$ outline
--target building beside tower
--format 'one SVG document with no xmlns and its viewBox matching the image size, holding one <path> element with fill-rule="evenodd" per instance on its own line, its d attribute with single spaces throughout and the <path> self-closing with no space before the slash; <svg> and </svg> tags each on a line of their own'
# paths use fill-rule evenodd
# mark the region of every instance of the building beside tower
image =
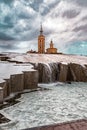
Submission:
<svg viewBox="0 0 87 130">
<path fill-rule="evenodd" d="M 46 53 L 51 54 L 56 54 L 57 52 L 57 48 L 54 48 L 54 45 L 52 39 L 50 43 L 50 48 L 48 48 L 46 49 Z"/>
</svg>

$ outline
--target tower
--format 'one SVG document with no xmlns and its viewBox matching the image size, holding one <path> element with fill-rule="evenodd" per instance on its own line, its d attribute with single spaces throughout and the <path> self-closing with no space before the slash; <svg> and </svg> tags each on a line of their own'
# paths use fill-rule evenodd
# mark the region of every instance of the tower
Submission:
<svg viewBox="0 0 87 130">
<path fill-rule="evenodd" d="M 57 48 L 54 48 L 54 45 L 52 39 L 50 43 L 50 48 L 48 48 L 46 49 L 46 53 L 51 54 L 57 54 Z"/>
<path fill-rule="evenodd" d="M 45 53 L 45 36 L 43 35 L 43 31 L 42 24 L 40 30 L 40 35 L 38 37 L 38 53 Z"/>
<path fill-rule="evenodd" d="M 53 45 L 53 41 L 51 40 L 50 44 L 50 48 L 54 48 Z"/>
</svg>

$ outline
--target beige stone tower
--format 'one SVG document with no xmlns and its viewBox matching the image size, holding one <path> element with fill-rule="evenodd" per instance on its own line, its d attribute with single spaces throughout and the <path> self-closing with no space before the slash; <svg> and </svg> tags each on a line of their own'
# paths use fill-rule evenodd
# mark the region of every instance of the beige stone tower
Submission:
<svg viewBox="0 0 87 130">
<path fill-rule="evenodd" d="M 42 24 L 40 30 L 40 35 L 38 37 L 38 53 L 45 53 L 45 36 L 43 35 L 43 31 Z"/>
<path fill-rule="evenodd" d="M 50 48 L 48 48 L 46 49 L 46 53 L 51 54 L 56 54 L 57 52 L 57 48 L 54 48 L 54 45 L 52 39 L 50 43 Z"/>
</svg>

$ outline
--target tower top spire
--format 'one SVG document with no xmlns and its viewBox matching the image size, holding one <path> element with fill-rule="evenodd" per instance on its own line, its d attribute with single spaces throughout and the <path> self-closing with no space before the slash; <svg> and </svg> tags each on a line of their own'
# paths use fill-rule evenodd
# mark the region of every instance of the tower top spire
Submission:
<svg viewBox="0 0 87 130">
<path fill-rule="evenodd" d="M 51 40 L 50 44 L 50 48 L 53 48 L 53 41 Z"/>
<path fill-rule="evenodd" d="M 43 35 L 43 31 L 42 22 L 41 24 L 40 31 L 40 35 Z"/>
<path fill-rule="evenodd" d="M 50 43 L 53 44 L 52 38 Z"/>
</svg>

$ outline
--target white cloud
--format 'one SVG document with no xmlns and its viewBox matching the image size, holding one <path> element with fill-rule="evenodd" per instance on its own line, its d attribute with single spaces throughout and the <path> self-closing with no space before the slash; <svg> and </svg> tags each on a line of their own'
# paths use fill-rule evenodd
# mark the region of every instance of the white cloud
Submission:
<svg viewBox="0 0 87 130">
<path fill-rule="evenodd" d="M 32 43 L 32 46 L 34 49 L 37 48 L 37 37 L 39 33 L 39 31 L 40 23 L 42 22 L 45 35 L 46 34 L 46 39 L 47 47 L 51 39 L 53 39 L 56 47 L 61 48 L 65 45 L 75 41 L 82 40 L 87 40 L 87 37 L 85 33 L 86 29 L 87 17 L 87 8 L 86 6 L 82 6 L 84 5 L 84 1 L 83 0 L 83 5 L 81 0 L 77 1 L 79 0 L 70 1 L 72 0 L 38 0 L 37 2 L 34 0 L 14 0 L 10 6 L 9 5 L 2 2 L 1 4 L 0 2 L 0 13 L 1 11 L 0 20 L 0 24 L 9 26 L 10 25 L 12 24 L 12 27 L 3 28 L 0 28 L 0 32 L 2 33 L 2 32 L 6 34 L 6 36 L 9 35 L 15 38 L 15 40 L 20 40 L 20 47 L 20 49 L 23 44 L 22 45 L 21 40 L 25 41 L 29 41 L 29 43 Z M 19 49 L 19 46 L 15 45 L 18 47 Z M 86 0 L 85 3 L 87 3 Z"/>
</svg>

